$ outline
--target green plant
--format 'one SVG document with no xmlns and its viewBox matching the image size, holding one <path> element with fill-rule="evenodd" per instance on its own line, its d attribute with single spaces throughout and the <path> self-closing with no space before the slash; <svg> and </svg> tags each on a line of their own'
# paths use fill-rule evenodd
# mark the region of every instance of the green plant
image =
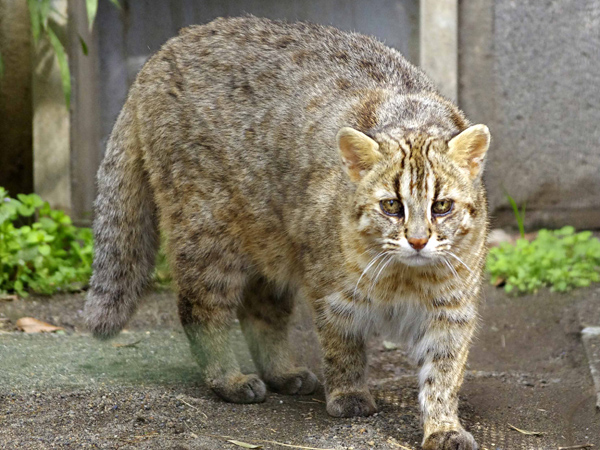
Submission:
<svg viewBox="0 0 600 450">
<path fill-rule="evenodd" d="M 522 238 L 517 240 L 515 244 L 505 243 L 490 250 L 487 265 L 487 269 L 491 275 L 491 281 L 494 285 L 504 280 L 506 291 L 520 293 L 534 292 L 545 285 L 553 291 L 564 292 L 576 287 L 584 287 L 600 280 L 600 241 L 588 231 L 576 233 L 573 227 L 565 227 L 557 231 L 540 230 L 536 238 L 530 242 Z"/>
<path fill-rule="evenodd" d="M 172 279 L 171 273 L 168 261 L 165 250 L 166 240 L 164 236 L 161 236 L 161 245 L 158 253 L 156 258 L 156 262 L 155 269 L 153 277 L 154 281 L 156 287 L 160 289 L 166 289 L 170 287 Z"/>
<path fill-rule="evenodd" d="M 521 238 L 524 238 L 525 233 L 524 229 L 525 209 L 525 205 L 524 203 L 520 212 L 515 200 L 509 194 L 505 194 L 513 210 L 517 223 Z"/>
<path fill-rule="evenodd" d="M 30 16 L 30 23 L 35 46 L 39 44 L 40 39 L 44 39 L 49 42 L 57 58 L 61 75 L 62 86 L 67 110 L 70 106 L 71 86 L 70 72 L 66 50 L 57 33 L 56 17 L 64 17 L 61 13 L 53 7 L 52 0 L 27 0 L 27 4 Z M 94 23 L 98 7 L 98 0 L 85 0 L 86 10 L 90 32 Z M 86 56 L 88 53 L 87 45 L 80 35 L 79 40 L 82 51 Z M 3 76 L 4 72 L 4 64 L 0 53 L 0 80 Z M 119 0 L 108 0 L 116 7 L 122 9 Z"/>
<path fill-rule="evenodd" d="M 68 216 L 62 211 L 51 209 L 48 203 L 35 194 L 26 195 L 20 194 L 11 199 L 5 189 L 0 187 L 0 293 L 14 292 L 21 296 L 25 296 L 30 292 L 45 294 L 50 294 L 60 291 L 73 291 L 81 289 L 87 282 L 91 273 L 91 267 L 93 255 L 93 237 L 90 229 L 75 227 Z M 38 220 L 33 219 L 37 212 Z"/>
</svg>

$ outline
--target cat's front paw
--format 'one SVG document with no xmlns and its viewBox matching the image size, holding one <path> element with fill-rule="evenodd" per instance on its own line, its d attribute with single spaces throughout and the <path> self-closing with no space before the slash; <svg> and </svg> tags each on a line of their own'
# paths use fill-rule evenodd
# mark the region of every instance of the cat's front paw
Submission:
<svg viewBox="0 0 600 450">
<path fill-rule="evenodd" d="M 480 448 L 471 434 L 464 430 L 457 430 L 453 431 L 447 431 L 435 432 L 428 436 L 423 445 L 423 450 L 477 450 Z"/>
<path fill-rule="evenodd" d="M 374 414 L 377 410 L 373 397 L 368 391 L 360 391 L 358 392 L 344 392 L 334 393 L 328 396 L 327 401 L 327 412 L 334 417 L 343 417 L 366 416 Z"/>
<path fill-rule="evenodd" d="M 220 397 L 226 401 L 234 403 L 259 403 L 264 401 L 266 397 L 266 387 L 263 381 L 256 375 L 252 374 L 248 375 L 238 374 L 236 375 L 212 380 L 209 384 L 212 390 Z"/>
<path fill-rule="evenodd" d="M 299 368 L 295 370 L 275 376 L 265 376 L 264 379 L 268 386 L 275 392 L 287 395 L 307 395 L 313 393 L 318 385 L 318 381 L 316 376 L 312 372 L 305 368 Z"/>
</svg>

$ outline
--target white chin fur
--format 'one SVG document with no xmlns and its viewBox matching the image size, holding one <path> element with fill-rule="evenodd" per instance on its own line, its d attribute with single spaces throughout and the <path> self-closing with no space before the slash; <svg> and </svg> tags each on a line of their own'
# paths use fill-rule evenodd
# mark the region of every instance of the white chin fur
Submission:
<svg viewBox="0 0 600 450">
<path fill-rule="evenodd" d="M 407 257 L 400 257 L 399 259 L 402 264 L 413 267 L 418 267 L 431 265 L 435 262 L 433 259 L 423 256 L 419 254 L 415 254 L 415 255 Z"/>
</svg>

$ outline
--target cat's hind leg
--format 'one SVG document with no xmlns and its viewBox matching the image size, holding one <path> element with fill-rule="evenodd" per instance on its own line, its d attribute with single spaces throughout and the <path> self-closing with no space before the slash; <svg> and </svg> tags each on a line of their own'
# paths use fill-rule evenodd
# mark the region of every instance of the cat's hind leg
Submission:
<svg viewBox="0 0 600 450">
<path fill-rule="evenodd" d="M 306 368 L 296 366 L 292 354 L 288 337 L 290 321 L 294 306 L 294 293 L 287 290 L 280 290 L 260 277 L 255 277 L 246 287 L 243 304 L 238 311 L 238 316 L 252 356 L 261 377 L 274 392 L 291 395 L 303 395 L 313 393 L 318 384 L 316 376 Z"/>
<path fill-rule="evenodd" d="M 246 282 L 247 270 L 243 257 L 236 251 L 238 247 L 223 236 L 206 229 L 199 229 L 200 225 L 191 227 L 177 225 L 169 232 L 169 250 L 174 277 L 178 288 L 178 306 L 181 322 L 190 343 L 192 352 L 200 367 L 205 381 L 218 396 L 227 401 L 237 403 L 253 403 L 265 401 L 266 387 L 263 381 L 255 374 L 246 375 L 241 373 L 237 360 L 231 346 L 230 333 Z"/>
</svg>

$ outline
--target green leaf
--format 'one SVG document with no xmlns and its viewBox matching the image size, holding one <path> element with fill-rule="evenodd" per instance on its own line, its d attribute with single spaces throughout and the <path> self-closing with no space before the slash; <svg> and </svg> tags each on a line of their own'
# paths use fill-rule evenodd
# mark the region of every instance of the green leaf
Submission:
<svg viewBox="0 0 600 450">
<path fill-rule="evenodd" d="M 34 214 L 35 210 L 35 208 L 22 204 L 20 205 L 19 205 L 17 210 L 20 215 L 26 217 L 28 217 Z"/>
<path fill-rule="evenodd" d="M 51 9 L 51 0 L 41 0 L 39 3 L 39 19 L 43 30 L 47 30 L 48 26 L 48 22 L 49 16 Z"/>
<path fill-rule="evenodd" d="M 109 0 L 117 9 L 122 10 L 122 7 L 119 1 L 120 0 Z"/>
<path fill-rule="evenodd" d="M 83 54 L 86 56 L 88 55 L 88 48 L 86 43 L 83 38 L 79 35 L 79 40 Z"/>
<path fill-rule="evenodd" d="M 93 26 L 97 12 L 98 4 L 98 0 L 86 0 L 86 7 L 88 20 L 88 24 L 90 32 L 92 31 Z"/>
<path fill-rule="evenodd" d="M 26 296 L 26 292 L 25 292 L 23 283 L 21 280 L 17 280 L 16 282 L 15 280 L 14 287 L 15 291 L 21 296 Z"/>
<path fill-rule="evenodd" d="M 49 27 L 47 31 L 50 42 L 55 52 L 59 65 L 64 95 L 67 108 L 68 110 L 70 107 L 71 83 L 70 74 L 66 52 L 62 44 L 52 29 Z"/>
<path fill-rule="evenodd" d="M 523 239 L 524 237 L 524 220 L 525 206 L 523 206 L 523 214 L 522 216 L 520 212 L 515 200 L 509 195 L 505 194 L 507 198 L 510 203 L 516 218 L 520 234 Z"/>
<path fill-rule="evenodd" d="M 45 244 L 38 246 L 38 250 L 41 255 L 46 256 L 50 255 L 51 251 L 51 247 L 49 245 Z"/>
<path fill-rule="evenodd" d="M 41 28 L 40 12 L 39 8 L 40 4 L 37 0 L 27 0 L 28 7 L 30 15 L 30 19 L 31 29 L 35 44 L 37 44 L 39 40 Z"/>
<path fill-rule="evenodd" d="M 18 194 L 17 197 L 23 204 L 37 208 L 43 205 L 44 202 L 42 200 L 37 194 L 28 194 L 30 195 L 22 194 Z"/>
</svg>

